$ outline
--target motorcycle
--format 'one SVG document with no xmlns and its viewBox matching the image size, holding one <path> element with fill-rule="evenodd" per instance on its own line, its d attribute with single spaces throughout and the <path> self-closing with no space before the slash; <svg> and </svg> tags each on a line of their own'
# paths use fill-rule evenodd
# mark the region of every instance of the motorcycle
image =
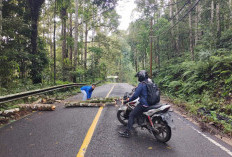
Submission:
<svg viewBox="0 0 232 157">
<path fill-rule="evenodd" d="M 172 132 L 171 128 L 175 129 L 172 118 L 171 119 L 170 108 L 172 106 L 165 104 L 166 105 L 161 104 L 157 104 L 147 108 L 145 112 L 139 116 L 134 118 L 134 125 L 136 125 L 142 129 L 145 128 L 152 134 L 154 135 L 157 140 L 164 143 L 170 140 L 171 138 Z M 135 100 L 121 105 L 117 112 L 117 117 L 120 123 L 121 123 L 126 126 L 128 122 L 130 112 L 135 108 L 135 106 L 139 104 L 139 98 Z M 132 93 L 125 93 L 124 97 L 123 98 L 124 102 L 131 94 L 132 96 L 133 90 Z"/>
</svg>

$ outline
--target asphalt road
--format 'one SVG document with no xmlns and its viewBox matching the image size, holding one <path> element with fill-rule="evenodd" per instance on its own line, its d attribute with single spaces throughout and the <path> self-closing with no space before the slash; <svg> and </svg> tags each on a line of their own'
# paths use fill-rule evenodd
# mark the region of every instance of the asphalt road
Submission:
<svg viewBox="0 0 232 157">
<path fill-rule="evenodd" d="M 177 129 L 172 131 L 172 137 L 170 141 L 165 144 L 159 143 L 148 131 L 137 128 L 133 131 L 132 137 L 128 139 L 122 138 L 118 136 L 118 131 L 125 128 L 118 121 L 116 117 L 117 108 L 113 106 L 104 107 L 97 124 L 92 137 L 85 154 L 86 157 L 138 157 L 140 156 L 149 157 L 161 156 L 170 157 L 227 157 L 232 156 L 232 147 L 211 135 L 206 133 L 202 133 L 199 128 L 181 116 L 175 113 L 172 113 L 173 118 Z M 0 157 L 76 157 L 90 127 L 99 109 L 98 107 L 90 107 L 64 108 L 64 103 L 57 103 L 57 107 L 56 111 L 50 112 L 36 112 L 29 116 L 13 123 L 0 129 Z M 106 97 L 112 87 L 115 86 L 109 96 L 122 96 L 127 91 L 131 90 L 132 86 L 125 84 L 108 84 L 96 88 L 93 94 L 93 97 Z M 81 94 L 79 94 L 65 101 L 81 100 Z"/>
</svg>

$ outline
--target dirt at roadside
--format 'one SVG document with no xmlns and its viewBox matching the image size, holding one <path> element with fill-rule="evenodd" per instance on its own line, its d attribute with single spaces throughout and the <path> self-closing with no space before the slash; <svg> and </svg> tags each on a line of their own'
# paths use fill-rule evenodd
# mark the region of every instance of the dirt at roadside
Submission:
<svg viewBox="0 0 232 157">
<path fill-rule="evenodd" d="M 231 146 L 232 146 L 232 136 L 227 134 L 224 134 L 221 130 L 217 128 L 213 125 L 211 123 L 207 123 L 203 122 L 201 118 L 199 116 L 193 115 L 187 111 L 187 110 L 184 105 L 178 105 L 173 103 L 172 100 L 171 100 L 166 97 L 162 97 L 161 103 L 167 103 L 171 105 L 174 112 L 182 116 L 186 119 L 190 121 L 196 125 L 200 128 L 202 132 L 208 132 L 218 138 L 222 140 Z"/>
</svg>

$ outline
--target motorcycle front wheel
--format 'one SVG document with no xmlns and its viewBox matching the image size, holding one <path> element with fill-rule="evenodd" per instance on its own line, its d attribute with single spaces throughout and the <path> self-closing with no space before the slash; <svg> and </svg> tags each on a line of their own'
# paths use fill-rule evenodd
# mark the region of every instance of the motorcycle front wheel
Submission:
<svg viewBox="0 0 232 157">
<path fill-rule="evenodd" d="M 166 125 L 168 124 L 160 118 L 156 119 L 158 118 L 154 118 L 152 121 L 154 125 L 158 131 L 153 131 L 152 130 L 153 134 L 157 140 L 164 143 L 170 140 L 171 138 L 171 130 L 170 126 Z"/>
<path fill-rule="evenodd" d="M 128 122 L 128 120 L 129 119 L 125 118 L 125 112 L 121 110 L 120 109 L 117 113 L 117 117 L 120 123 L 121 123 L 126 126 Z"/>
</svg>

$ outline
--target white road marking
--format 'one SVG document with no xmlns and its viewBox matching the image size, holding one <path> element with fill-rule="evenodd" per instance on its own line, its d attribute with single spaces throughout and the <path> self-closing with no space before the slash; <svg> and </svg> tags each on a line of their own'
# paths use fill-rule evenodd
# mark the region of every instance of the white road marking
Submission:
<svg viewBox="0 0 232 157">
<path fill-rule="evenodd" d="M 220 144 L 206 135 L 195 128 L 189 124 L 185 122 L 179 117 L 177 118 L 182 121 L 192 128 L 194 130 L 199 134 L 203 136 L 203 137 L 207 139 L 212 143 L 220 148 L 224 151 L 231 156 L 232 156 L 232 152 L 231 151 Z"/>
</svg>

